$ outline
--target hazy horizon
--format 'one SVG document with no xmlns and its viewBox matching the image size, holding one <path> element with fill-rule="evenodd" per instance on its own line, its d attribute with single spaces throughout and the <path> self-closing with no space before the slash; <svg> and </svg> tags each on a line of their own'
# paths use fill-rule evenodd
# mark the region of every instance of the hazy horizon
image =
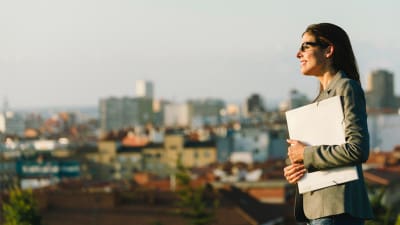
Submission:
<svg viewBox="0 0 400 225">
<path fill-rule="evenodd" d="M 387 69 L 395 74 L 395 94 L 400 96 L 400 63 L 397 59 L 400 52 L 400 31 L 394 28 L 400 19 L 398 11 L 400 3 L 394 0 L 381 2 L 371 1 L 349 1 L 341 0 L 325 4 L 315 0 L 304 2 L 294 2 L 287 0 L 276 2 L 257 0 L 247 2 L 234 0 L 205 0 L 200 2 L 192 0 L 148 1 L 136 0 L 73 0 L 69 1 L 51 0 L 31 1 L 21 0 L 16 2 L 10 1 L 3 3 L 0 11 L 0 99 L 7 98 L 11 109 L 37 107 L 96 106 L 101 98 L 128 96 L 135 96 L 135 80 L 144 79 L 154 82 L 155 98 L 179 101 L 196 98 L 220 98 L 229 102 L 242 101 L 253 93 L 258 93 L 266 100 L 267 104 L 288 98 L 290 89 L 297 89 L 312 99 L 318 90 L 317 79 L 300 75 L 298 61 L 295 57 L 303 31 L 310 23 L 331 22 L 342 26 L 349 34 L 358 60 L 363 86 L 366 87 L 367 74 L 375 69 Z"/>
</svg>

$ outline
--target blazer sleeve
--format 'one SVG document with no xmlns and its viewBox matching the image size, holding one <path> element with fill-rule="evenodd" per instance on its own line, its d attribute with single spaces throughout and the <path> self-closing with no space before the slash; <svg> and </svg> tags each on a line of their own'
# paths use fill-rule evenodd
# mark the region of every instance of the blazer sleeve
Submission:
<svg viewBox="0 0 400 225">
<path fill-rule="evenodd" d="M 366 106 L 364 93 L 360 85 L 356 82 L 347 78 L 336 90 L 336 95 L 340 95 L 343 107 L 345 130 L 345 143 L 340 145 L 331 145 L 309 146 L 305 147 L 304 156 L 304 164 L 309 172 L 345 166 L 360 164 L 366 161 L 369 155 L 369 137 L 367 121 Z"/>
</svg>

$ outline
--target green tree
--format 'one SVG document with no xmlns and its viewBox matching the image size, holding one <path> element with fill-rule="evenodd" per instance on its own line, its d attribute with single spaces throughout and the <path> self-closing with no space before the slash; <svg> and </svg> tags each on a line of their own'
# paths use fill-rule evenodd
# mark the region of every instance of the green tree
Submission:
<svg viewBox="0 0 400 225">
<path fill-rule="evenodd" d="M 178 159 L 176 177 L 178 185 L 178 189 L 177 191 L 179 198 L 178 206 L 182 207 L 180 211 L 181 215 L 188 219 L 190 225 L 205 225 L 210 224 L 214 221 L 215 217 L 215 208 L 218 206 L 217 201 L 211 201 L 212 203 L 210 205 L 210 201 L 205 201 L 205 195 L 206 191 L 204 187 L 191 187 L 191 177 L 189 172 L 182 164 L 180 158 Z"/>
<path fill-rule="evenodd" d="M 34 198 L 31 190 L 22 190 L 15 188 L 10 191 L 8 201 L 3 203 L 3 208 L 5 223 L 4 225 L 41 225 L 41 218 L 38 213 L 38 209 L 37 204 Z"/>
<path fill-rule="evenodd" d="M 367 188 L 370 195 L 370 200 L 371 206 L 375 216 L 373 220 L 369 220 L 364 224 L 369 225 L 391 225 L 395 223 L 396 221 L 396 216 L 395 211 L 392 207 L 388 207 L 382 204 L 382 200 L 384 195 L 386 191 L 386 187 L 380 186 L 382 187 L 378 187 L 368 186 L 367 184 Z"/>
<path fill-rule="evenodd" d="M 394 225 L 400 225 L 400 214 L 398 214 L 396 224 Z"/>
</svg>

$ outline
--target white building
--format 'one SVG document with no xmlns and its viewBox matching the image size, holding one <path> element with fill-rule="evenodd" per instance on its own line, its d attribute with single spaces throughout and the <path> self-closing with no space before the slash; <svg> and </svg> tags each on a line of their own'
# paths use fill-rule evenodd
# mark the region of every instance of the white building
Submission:
<svg viewBox="0 0 400 225">
<path fill-rule="evenodd" d="M 366 90 L 366 98 L 367 108 L 373 110 L 388 110 L 396 111 L 399 107 L 399 98 L 395 95 L 394 90 L 394 74 L 386 70 L 379 69 L 381 70 L 375 70 L 370 73 L 368 79 Z"/>
<path fill-rule="evenodd" d="M 118 98 L 111 97 L 111 98 L 104 99 L 100 100 L 99 108 L 100 122 L 100 126 L 102 131 L 106 131 L 115 130 L 119 129 L 124 126 L 122 112 L 123 114 L 123 102 Z"/>
<path fill-rule="evenodd" d="M 100 117 L 100 126 L 102 131 L 105 132 L 113 130 L 117 130 L 130 127 L 141 126 L 153 122 L 154 117 L 153 108 L 153 102 L 151 98 L 142 97 L 132 98 L 128 97 L 120 98 L 113 98 L 101 99 L 99 105 Z"/>
<path fill-rule="evenodd" d="M 182 104 L 174 103 L 176 104 L 169 104 L 165 106 L 164 119 L 164 125 L 167 127 L 187 127 L 190 125 L 191 121 L 191 111 L 189 105 L 184 103 Z"/>
<path fill-rule="evenodd" d="M 15 134 L 21 136 L 24 134 L 25 128 L 25 123 L 24 118 L 20 115 L 16 113 L 9 111 L 8 111 L 4 113 L 0 113 L 0 132 L 8 134 Z"/>
<path fill-rule="evenodd" d="M 153 84 L 151 81 L 141 80 L 137 80 L 136 83 L 136 96 L 139 97 L 154 98 L 154 93 Z"/>
<path fill-rule="evenodd" d="M 257 128 L 244 128 L 234 134 L 234 140 L 233 152 L 246 152 L 251 153 L 252 157 L 253 157 L 253 161 L 260 162 L 265 161 L 269 155 L 268 148 L 270 144 L 270 136 L 268 131 Z"/>
<path fill-rule="evenodd" d="M 279 107 L 280 111 L 285 111 L 303 106 L 310 103 L 310 101 L 305 94 L 299 92 L 298 90 L 294 89 L 292 90 L 291 90 L 289 95 L 289 99 L 286 100 L 280 103 Z"/>
<path fill-rule="evenodd" d="M 205 125 L 215 125 L 213 126 L 220 124 L 222 121 L 223 113 L 225 109 L 225 104 L 224 100 L 207 98 L 208 99 L 199 99 L 189 100 L 188 103 L 191 108 L 192 116 L 191 126 L 194 128 L 200 128 Z"/>
<path fill-rule="evenodd" d="M 56 147 L 56 141 L 54 140 L 38 140 L 33 142 L 34 149 L 40 151 L 47 151 L 54 150 Z"/>
<path fill-rule="evenodd" d="M 400 114 L 381 114 L 377 115 L 368 115 L 368 125 L 370 137 L 370 145 L 371 149 L 379 151 L 392 151 L 396 145 L 400 145 Z"/>
</svg>

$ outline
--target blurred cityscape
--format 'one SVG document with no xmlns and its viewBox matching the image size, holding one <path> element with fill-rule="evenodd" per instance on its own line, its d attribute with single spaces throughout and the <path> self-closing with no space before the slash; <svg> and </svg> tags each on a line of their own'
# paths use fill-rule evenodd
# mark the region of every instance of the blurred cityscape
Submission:
<svg viewBox="0 0 400 225">
<path fill-rule="evenodd" d="M 232 104 L 216 98 L 192 99 L 182 102 L 154 98 L 155 85 L 150 81 L 138 80 L 132 96 L 100 98 L 95 112 L 89 108 L 66 111 L 14 111 L 5 98 L 0 116 L 0 205 L 7 201 L 9 190 L 17 186 L 22 189 L 32 189 L 38 203 L 43 222 L 47 225 L 99 225 L 122 224 L 152 225 L 187 224 L 188 217 L 181 216 L 188 206 L 182 206 L 182 191 L 185 187 L 179 175 L 182 171 L 181 165 L 187 170 L 190 180 L 188 184 L 192 190 L 201 190 L 201 200 L 214 214 L 214 219 L 208 224 L 241 225 L 261 225 L 296 224 L 293 213 L 295 186 L 287 183 L 283 176 L 283 168 L 286 164 L 288 134 L 285 117 L 286 111 L 309 103 L 313 100 L 296 89 L 287 94 L 287 99 L 274 108 L 265 107 L 267 99 L 255 93 L 245 99 L 242 104 Z M 400 175 L 400 97 L 394 94 L 394 74 L 384 69 L 372 71 L 369 75 L 365 91 L 367 103 L 371 153 L 368 161 L 363 167 L 371 201 L 379 196 L 379 205 L 390 210 L 396 217 L 400 212 Z M 0 223 L 5 219 L 0 212 Z M 210 202 L 218 202 L 217 206 L 212 206 Z"/>
</svg>

